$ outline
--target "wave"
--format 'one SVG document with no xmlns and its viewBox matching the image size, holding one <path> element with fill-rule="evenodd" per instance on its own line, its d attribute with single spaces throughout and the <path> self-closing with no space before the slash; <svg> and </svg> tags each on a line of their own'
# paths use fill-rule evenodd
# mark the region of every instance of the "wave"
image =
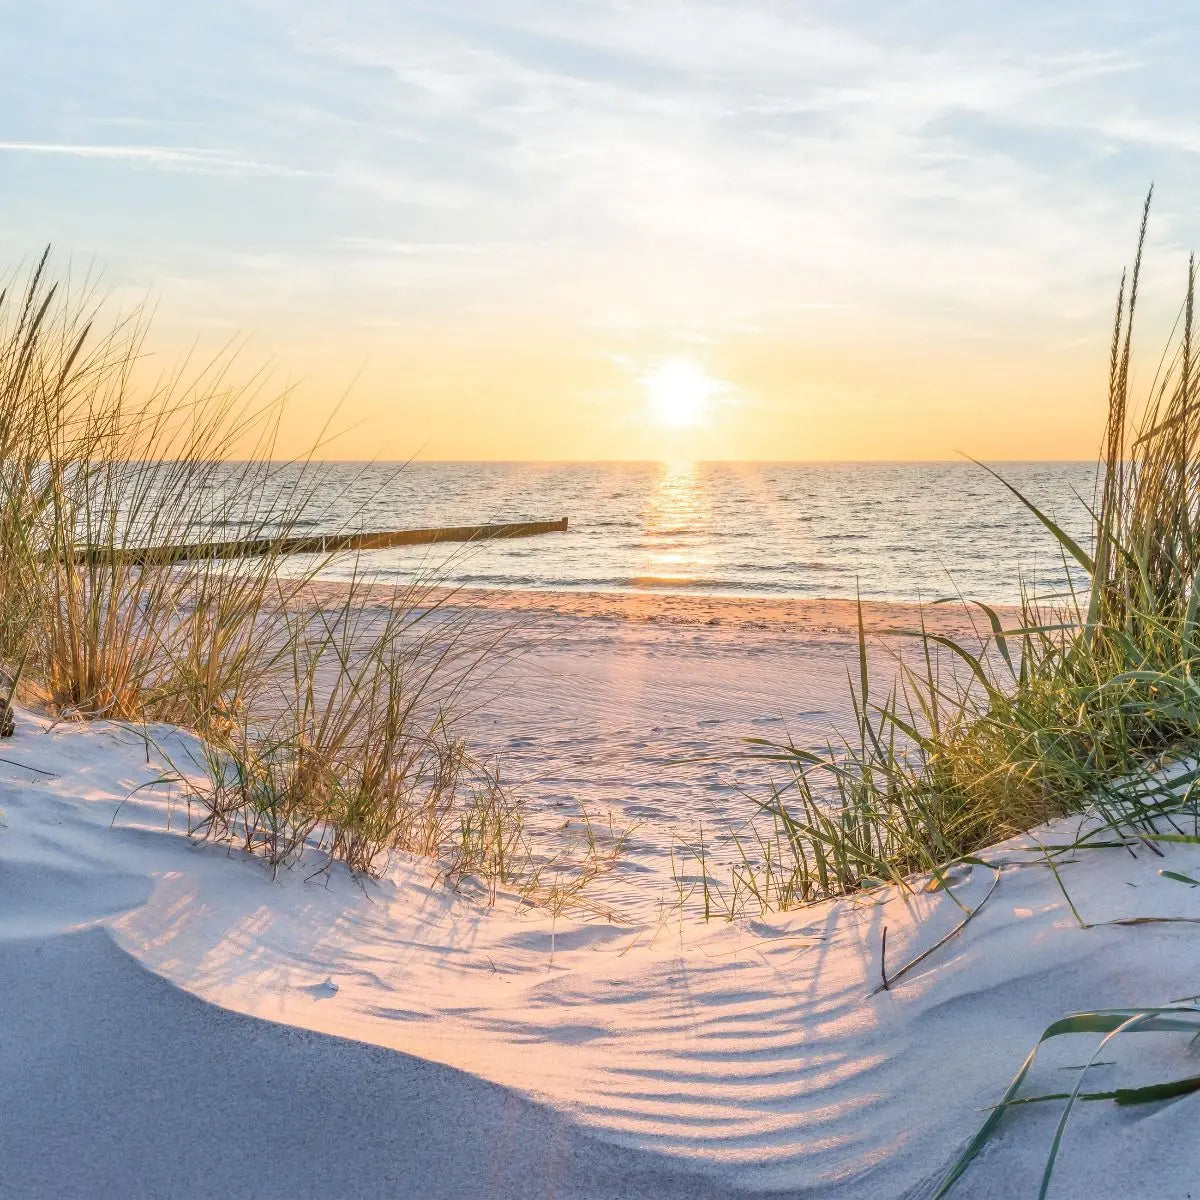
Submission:
<svg viewBox="0 0 1200 1200">
<path fill-rule="evenodd" d="M 331 533 L 337 529 L 336 525 L 309 519 L 298 519 L 283 521 L 271 521 L 260 518 L 216 518 L 201 520 L 193 523 L 194 528 L 209 529 L 248 528 L 277 531 L 306 528 L 316 528 L 323 524 L 328 525 Z"/>
<path fill-rule="evenodd" d="M 589 577 L 554 577 L 506 574 L 456 573 L 446 578 L 446 582 L 461 586 L 500 589 L 524 589 L 540 591 L 607 591 L 618 592 L 641 591 L 726 594 L 809 594 L 797 588 L 795 580 L 778 579 L 773 581 L 701 576 L 649 575 L 620 575 Z"/>
<path fill-rule="evenodd" d="M 730 570 L 753 573 L 776 574 L 776 575 L 796 570 L 818 571 L 839 570 L 838 565 L 822 561 L 785 561 L 781 563 L 770 564 L 756 563 L 739 563 L 731 565 Z"/>
</svg>

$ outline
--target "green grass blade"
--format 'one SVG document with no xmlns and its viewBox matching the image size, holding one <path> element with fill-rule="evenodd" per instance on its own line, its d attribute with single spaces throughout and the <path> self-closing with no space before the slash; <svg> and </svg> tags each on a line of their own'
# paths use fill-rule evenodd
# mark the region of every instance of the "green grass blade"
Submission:
<svg viewBox="0 0 1200 1200">
<path fill-rule="evenodd" d="M 974 458 L 969 458 L 995 478 L 1019 500 L 1075 559 L 1090 576 L 1094 573 L 1095 565 L 1093 558 L 1055 522 L 1043 512 L 1018 489 L 992 468 Z"/>
</svg>

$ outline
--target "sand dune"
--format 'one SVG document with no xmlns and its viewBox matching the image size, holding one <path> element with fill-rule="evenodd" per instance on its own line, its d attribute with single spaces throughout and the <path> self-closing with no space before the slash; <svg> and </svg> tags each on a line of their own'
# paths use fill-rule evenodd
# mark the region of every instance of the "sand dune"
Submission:
<svg viewBox="0 0 1200 1200">
<path fill-rule="evenodd" d="M 0 1104 L 7 1125 L 0 1156 L 5 1195 L 637 1196 L 770 1194 L 836 1197 L 928 1195 L 1047 1024 L 1072 1009 L 1161 1003 L 1197 992 L 1190 925 L 1078 926 L 1054 877 L 1013 843 L 987 856 L 1003 869 L 994 893 L 968 928 L 894 986 L 876 995 L 885 925 L 889 973 L 947 933 L 993 887 L 993 871 L 977 866 L 949 893 L 884 891 L 787 914 L 705 924 L 664 904 L 669 830 L 691 812 L 729 807 L 732 786 L 711 762 L 705 793 L 694 762 L 678 777 L 663 765 L 677 746 L 712 749 L 754 722 L 774 694 L 791 720 L 838 718 L 834 689 L 848 643 L 766 640 L 695 626 L 667 633 L 632 621 L 604 630 L 565 616 L 557 636 L 537 642 L 474 720 L 524 765 L 546 813 L 559 793 L 651 808 L 624 870 L 610 885 L 613 919 L 558 918 L 503 902 L 487 911 L 433 881 L 424 863 L 398 860 L 381 881 L 361 881 L 311 860 L 273 880 L 258 862 L 184 837 L 181 812 L 162 788 L 138 789 L 161 773 L 160 752 L 137 731 L 113 725 L 54 726 L 25 713 L 0 765 Z M 1192 1097 L 1145 1110 L 1083 1104 L 1068 1131 L 1053 1196 L 1188 1196 L 1200 1171 Z M 1093 851 L 1062 867 L 1063 882 L 1088 922 L 1148 915 L 1200 916 L 1194 890 L 1159 874 L 1162 859 L 1117 849 Z M 1059 1109 L 1049 1103 L 1017 1110 L 959 1187 L 961 1196 L 1033 1195 Z M 1095 1043 L 1081 1038 L 1050 1049 L 1031 1086 L 1059 1091 Z M 1146 1035 L 1140 1071 L 1155 1079 L 1194 1071 L 1177 1039 Z M 145 731 L 178 761 L 188 739 L 163 727 Z M 1171 867 L 1200 871 L 1200 850 L 1175 847 Z M 1104 1087 L 1127 1076 L 1097 1067 Z"/>
<path fill-rule="evenodd" d="M 651 1151 L 624 1149 L 596 1139 L 547 1106 L 461 1071 L 389 1049 L 245 1016 L 206 1003 L 147 972 L 99 927 L 46 938 L 0 942 L 0 969 L 5 980 L 0 1038 L 0 1109 L 5 1113 L 5 1146 L 0 1154 L 5 1196 L 114 1197 L 482 1196 L 685 1197 L 715 1193 L 677 1161 Z"/>
</svg>

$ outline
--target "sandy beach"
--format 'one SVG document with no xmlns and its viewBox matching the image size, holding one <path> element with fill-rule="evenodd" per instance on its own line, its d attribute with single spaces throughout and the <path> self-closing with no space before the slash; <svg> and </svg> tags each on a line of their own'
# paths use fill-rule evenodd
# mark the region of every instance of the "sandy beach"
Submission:
<svg viewBox="0 0 1200 1200">
<path fill-rule="evenodd" d="M 736 854 L 731 837 L 744 827 L 778 775 L 749 760 L 748 738 L 820 749 L 854 727 L 848 673 L 858 674 L 858 609 L 854 601 L 595 593 L 474 591 L 455 594 L 452 603 L 470 606 L 486 620 L 516 621 L 508 640 L 514 656 L 480 687 L 481 706 L 467 720 L 473 742 L 529 800 L 548 824 L 586 812 L 604 828 L 634 831 L 620 862 L 595 890 L 623 919 L 642 920 L 678 900 L 679 876 L 690 890 L 698 881 L 698 864 L 689 858 L 703 841 L 712 876 L 719 876 Z M 872 680 L 881 690 L 894 684 L 896 657 L 914 644 L 901 634 L 918 629 L 923 617 L 930 631 L 968 639 L 973 631 L 971 612 L 960 607 L 865 603 L 861 612 L 871 648 Z M 1016 611 L 998 610 L 1016 627 Z"/>
<path fill-rule="evenodd" d="M 677 904 L 680 846 L 701 822 L 714 831 L 746 807 L 754 780 L 737 761 L 740 737 L 779 733 L 819 740 L 847 716 L 845 672 L 855 653 L 852 605 L 496 594 L 469 598 L 492 614 L 537 613 L 516 635 L 527 640 L 487 685 L 469 725 L 549 827 L 580 805 L 637 829 L 600 891 L 600 912 L 552 916 L 503 897 L 489 910 L 435 880 L 425 862 L 399 857 L 379 881 L 307 860 L 273 879 L 261 863 L 217 844 L 189 842 L 179 793 L 153 782 L 188 755 L 191 737 L 165 727 L 56 723 L 24 711 L 0 761 L 0 973 L 0 1106 L 8 1125 L 0 1156 L 6 1196 L 412 1196 L 416 1197 L 925 1196 L 935 1187 L 1048 1023 L 1076 1008 L 1164 1003 L 1196 992 L 1187 924 L 1103 925 L 1128 916 L 1194 916 L 1194 891 L 1160 875 L 1160 858 L 1119 848 L 1082 854 L 1059 873 L 1090 928 L 1080 928 L 1057 881 L 1020 838 L 960 874 L 951 892 L 886 889 L 789 913 L 705 922 Z M 1145 1111 L 1083 1104 L 1068 1132 L 1053 1195 L 1192 1195 L 1198 1170 L 1188 1098 Z M 958 1187 L 964 1197 L 1032 1194 L 1058 1112 L 1052 1104 L 1018 1109 Z M 1091 1050 L 1066 1039 L 1035 1080 L 1049 1091 Z M 937 942 L 990 893 L 971 925 L 884 992 L 879 981 Z M 900 629 L 915 615 L 901 606 L 867 608 L 871 629 Z M 1169 850 L 1175 871 L 1200 870 L 1200 850 L 1186 845 Z M 1150 1065 L 1185 1073 L 1153 1036 Z M 1072 832 L 1077 822 L 1037 832 L 1042 841 Z"/>
<path fill-rule="evenodd" d="M 487 589 L 462 588 L 443 593 L 457 604 L 495 613 L 519 613 L 571 618 L 584 622 L 610 622 L 769 631 L 774 638 L 801 635 L 811 639 L 828 638 L 842 642 L 856 639 L 859 604 L 848 598 L 788 598 L 695 593 Z M 959 604 L 932 604 L 924 606 L 864 599 L 861 606 L 864 629 L 871 636 L 912 632 L 924 624 L 929 631 L 953 636 L 969 634 L 976 625 L 986 630 L 986 620 L 979 610 Z M 995 609 L 1004 619 L 1017 619 L 1019 609 L 997 605 Z"/>
</svg>

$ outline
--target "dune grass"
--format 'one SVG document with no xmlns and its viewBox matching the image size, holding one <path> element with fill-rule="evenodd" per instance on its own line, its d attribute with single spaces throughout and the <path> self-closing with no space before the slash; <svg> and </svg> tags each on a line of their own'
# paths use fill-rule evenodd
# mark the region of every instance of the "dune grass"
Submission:
<svg viewBox="0 0 1200 1200">
<path fill-rule="evenodd" d="M 361 511 L 345 504 L 318 458 L 320 442 L 301 460 L 278 461 L 275 446 L 287 399 L 264 372 L 246 377 L 233 350 L 150 375 L 145 311 L 118 312 L 89 280 L 53 279 L 48 250 L 24 279 L 0 292 L 0 656 L 9 690 L 61 717 L 135 722 L 148 731 L 158 722 L 196 731 L 200 749 L 158 781 L 185 791 L 192 835 L 234 841 L 278 869 L 313 851 L 360 872 L 379 872 L 395 851 L 426 857 L 440 876 L 495 900 L 499 888 L 515 889 L 529 902 L 560 906 L 600 872 L 608 852 L 540 851 L 525 828 L 522 802 L 465 745 L 458 720 L 466 690 L 498 653 L 498 634 L 481 626 L 428 571 L 405 587 L 376 586 L 353 554 L 339 556 L 346 585 L 317 584 L 333 555 L 288 557 L 276 551 L 231 560 L 133 561 L 120 549 L 234 538 L 278 545 L 319 519 L 324 533 L 352 533 Z"/>
<path fill-rule="evenodd" d="M 1200 1036 L 1200 1010 L 1191 1004 L 1159 1008 L 1107 1010 L 1069 1014 L 1048 1026 L 1017 1072 L 1000 1102 L 994 1107 L 964 1151 L 932 1194 L 932 1200 L 940 1200 L 950 1193 L 994 1133 L 1008 1110 L 1021 1105 L 1061 1101 L 1065 1102 L 1050 1145 L 1038 1189 L 1039 1200 L 1047 1196 L 1067 1126 L 1077 1102 L 1110 1101 L 1124 1107 L 1170 1101 L 1200 1091 L 1200 1076 L 1194 1072 L 1177 1078 L 1099 1090 L 1087 1090 L 1088 1072 L 1117 1041 L 1136 1033 L 1173 1033 L 1187 1035 L 1189 1045 Z M 1086 1062 L 1078 1070 L 1071 1091 L 1021 1096 L 1019 1092 L 1033 1068 L 1042 1044 L 1065 1035 L 1103 1035 Z"/>
<path fill-rule="evenodd" d="M 989 845 L 1068 813 L 1098 808 L 1116 828 L 1148 834 L 1167 809 L 1192 804 L 1187 788 L 1150 796 L 1162 757 L 1192 752 L 1200 730 L 1200 425 L 1194 328 L 1195 266 L 1190 262 L 1180 320 L 1145 403 L 1135 408 L 1130 397 L 1130 364 L 1148 201 L 1132 273 L 1120 285 L 1112 340 L 1107 423 L 1094 498 L 1080 498 L 1094 516 L 1094 545 L 1080 546 L 1033 502 L 993 475 L 1044 526 L 1067 565 L 1085 582 L 1062 596 L 1023 595 L 1019 622 L 1006 627 L 994 609 L 978 603 L 977 637 L 969 642 L 917 630 L 892 691 L 878 698 L 870 691 L 867 642 L 860 623 L 858 669 L 852 680 L 856 735 L 819 753 L 790 744 L 752 743 L 750 757 L 787 768 L 787 778 L 756 803 L 762 815 L 729 886 L 740 904 L 780 909 L 942 870 Z"/>
</svg>

